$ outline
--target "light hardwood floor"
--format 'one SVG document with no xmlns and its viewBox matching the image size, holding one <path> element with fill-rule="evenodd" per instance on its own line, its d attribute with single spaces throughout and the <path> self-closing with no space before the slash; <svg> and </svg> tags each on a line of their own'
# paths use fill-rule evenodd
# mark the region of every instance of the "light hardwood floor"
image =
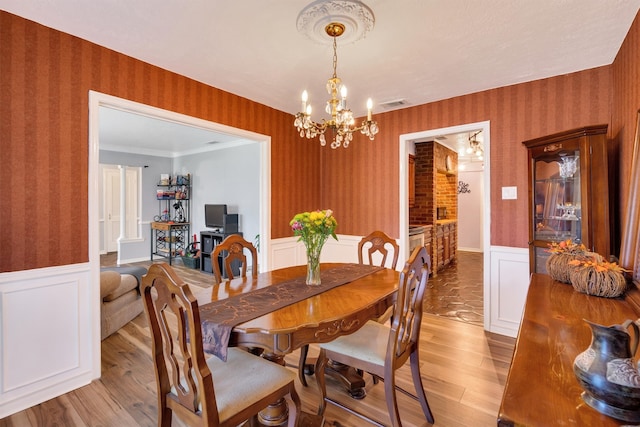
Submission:
<svg viewBox="0 0 640 427">
<path fill-rule="evenodd" d="M 425 313 L 421 333 L 421 371 L 427 395 L 438 427 L 472 427 L 495 426 L 497 415 L 514 346 L 514 339 L 486 332 L 480 326 Z M 0 420 L 0 427 L 49 426 L 157 426 L 156 403 L 156 387 L 152 366 L 149 331 L 144 313 L 102 342 L 102 377 L 89 385 Z M 358 402 L 348 397 L 339 384 L 328 380 L 329 395 L 342 400 L 388 424 L 382 383 L 373 386 L 371 378 L 367 376 L 367 397 Z M 399 393 L 400 411 L 404 427 L 417 427 L 428 426 L 417 402 Z M 367 423 L 329 404 L 326 414 L 324 427 L 361 427 Z M 319 401 L 314 378 L 310 376 L 308 388 L 296 383 L 305 411 L 315 413 Z M 194 270 L 187 271 L 178 265 L 176 269 L 185 277 L 186 282 L 208 287 L 209 275 L 201 275 Z M 408 365 L 398 371 L 398 384 L 409 391 L 413 391 L 410 371 Z M 287 357 L 286 362 L 293 370 L 299 358 L 296 351 Z M 174 416 L 174 427 L 184 425 Z M 310 356 L 318 350 L 311 345 Z"/>
</svg>

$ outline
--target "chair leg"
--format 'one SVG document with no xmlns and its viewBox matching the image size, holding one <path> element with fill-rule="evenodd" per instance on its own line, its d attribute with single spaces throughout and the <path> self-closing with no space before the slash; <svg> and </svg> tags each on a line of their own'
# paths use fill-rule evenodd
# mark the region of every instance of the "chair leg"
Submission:
<svg viewBox="0 0 640 427">
<path fill-rule="evenodd" d="M 301 412 L 301 402 L 294 385 L 292 383 L 290 390 L 289 395 L 285 397 L 287 403 L 288 409 L 288 427 L 295 427 L 299 425 L 299 419 Z"/>
<path fill-rule="evenodd" d="M 422 408 L 422 410 L 427 420 L 430 424 L 434 424 L 434 418 L 430 409 L 424 389 L 420 372 L 419 354 L 416 346 L 412 352 L 410 356 L 410 364 L 412 373 L 412 377 L 417 396 Z"/>
<path fill-rule="evenodd" d="M 326 408 L 326 396 L 325 369 L 328 361 L 325 349 L 321 349 L 315 366 L 315 374 L 317 385 L 321 395 L 320 406 L 319 404 L 318 415 L 323 415 Z"/>
<path fill-rule="evenodd" d="M 301 347 L 300 352 L 300 357 L 298 367 L 298 373 L 299 379 L 302 385 L 306 387 L 308 385 L 306 381 L 305 370 L 305 366 L 308 353 L 309 347 L 308 345 L 305 345 Z"/>
<path fill-rule="evenodd" d="M 395 373 L 392 369 L 391 372 L 385 372 L 384 384 L 385 392 L 385 398 L 387 406 L 390 419 L 393 427 L 401 427 L 402 425 L 400 419 L 398 407 L 397 400 L 395 385 Z"/>
</svg>

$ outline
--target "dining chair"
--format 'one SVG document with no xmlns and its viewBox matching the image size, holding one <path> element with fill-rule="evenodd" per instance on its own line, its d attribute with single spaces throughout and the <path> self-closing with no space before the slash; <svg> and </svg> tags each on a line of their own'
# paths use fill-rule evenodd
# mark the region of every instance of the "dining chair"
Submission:
<svg viewBox="0 0 640 427">
<path fill-rule="evenodd" d="M 387 256 L 391 253 L 391 263 L 389 268 L 396 269 L 399 255 L 399 246 L 395 240 L 382 231 L 376 230 L 361 239 L 358 245 L 358 263 L 363 264 L 376 265 L 386 267 Z M 303 386 L 307 386 L 306 378 L 305 374 L 313 374 L 313 368 L 307 367 L 306 361 L 309 347 L 306 345 L 301 347 L 299 364 L 298 365 L 298 377 Z M 391 316 L 393 312 L 393 307 L 390 307 L 385 313 L 375 320 L 381 323 L 385 323 Z M 375 376 L 373 381 L 377 384 L 378 380 Z M 367 256 L 365 259 L 365 252 Z"/>
<path fill-rule="evenodd" d="M 281 399 L 285 399 L 288 411 L 288 426 L 297 426 L 301 405 L 294 385 L 295 373 L 287 368 L 237 348 L 229 348 L 226 363 L 214 356 L 204 357 L 198 303 L 189 288 L 166 263 L 155 263 L 142 278 L 142 294 L 152 339 L 152 353 L 156 377 L 158 400 L 158 427 L 171 427 L 173 412 L 188 426 L 236 426 L 255 417 L 258 412 Z"/>
<path fill-rule="evenodd" d="M 358 262 L 361 264 L 377 265 L 385 267 L 386 265 L 387 256 L 391 253 L 392 257 L 391 265 L 388 267 L 396 270 L 399 254 L 399 246 L 395 240 L 382 231 L 376 230 L 361 239 L 358 245 Z M 374 262 L 374 254 L 379 253 L 382 257 L 379 263 Z M 368 257 L 366 263 L 364 258 L 365 250 Z"/>
<path fill-rule="evenodd" d="M 245 254 L 244 249 L 248 250 L 251 256 L 251 275 L 255 278 L 258 274 L 258 262 L 257 251 L 254 245 L 250 242 L 246 240 L 239 234 L 233 234 L 228 236 L 220 243 L 215 247 L 211 253 L 211 262 L 216 283 L 222 283 L 222 273 L 218 261 L 219 256 L 222 255 L 223 259 L 224 269 L 229 279 L 233 279 L 234 277 L 232 265 L 236 262 L 241 263 L 240 277 L 245 277 L 247 273 L 247 257 Z"/>
<path fill-rule="evenodd" d="M 336 361 L 373 374 L 384 381 L 385 395 L 387 408 L 393 427 L 401 427 L 401 423 L 396 395 L 396 389 L 410 395 L 420 402 L 423 413 L 429 423 L 435 423 L 430 409 L 421 379 L 419 355 L 419 344 L 423 299 L 428 280 L 431 263 L 429 255 L 424 247 L 416 247 L 400 275 L 395 311 L 390 326 L 374 321 L 369 321 L 361 328 L 352 334 L 339 337 L 331 342 L 321 344 L 315 370 L 317 384 L 322 398 L 318 411 L 318 415 L 323 415 L 328 402 L 348 411 L 367 421 L 379 425 L 383 424 L 327 396 L 324 370 L 328 360 Z M 405 364 L 409 359 L 413 382 L 417 396 L 397 387 L 395 377 L 396 371 Z"/>
</svg>

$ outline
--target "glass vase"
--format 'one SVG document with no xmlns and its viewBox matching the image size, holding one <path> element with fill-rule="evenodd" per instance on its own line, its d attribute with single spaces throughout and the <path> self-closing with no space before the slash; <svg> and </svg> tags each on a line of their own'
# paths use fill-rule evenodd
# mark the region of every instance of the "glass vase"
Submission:
<svg viewBox="0 0 640 427">
<path fill-rule="evenodd" d="M 319 253 L 313 254 L 307 253 L 307 266 L 306 285 L 321 285 L 320 266 L 320 258 Z"/>
</svg>

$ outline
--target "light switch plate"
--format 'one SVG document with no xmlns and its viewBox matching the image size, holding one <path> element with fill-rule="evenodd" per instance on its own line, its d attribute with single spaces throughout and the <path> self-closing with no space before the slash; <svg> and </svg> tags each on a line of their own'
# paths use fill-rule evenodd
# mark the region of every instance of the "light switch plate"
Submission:
<svg viewBox="0 0 640 427">
<path fill-rule="evenodd" d="M 502 187 L 502 199 L 505 200 L 513 200 L 517 199 L 517 187 L 513 186 L 509 187 Z"/>
</svg>

